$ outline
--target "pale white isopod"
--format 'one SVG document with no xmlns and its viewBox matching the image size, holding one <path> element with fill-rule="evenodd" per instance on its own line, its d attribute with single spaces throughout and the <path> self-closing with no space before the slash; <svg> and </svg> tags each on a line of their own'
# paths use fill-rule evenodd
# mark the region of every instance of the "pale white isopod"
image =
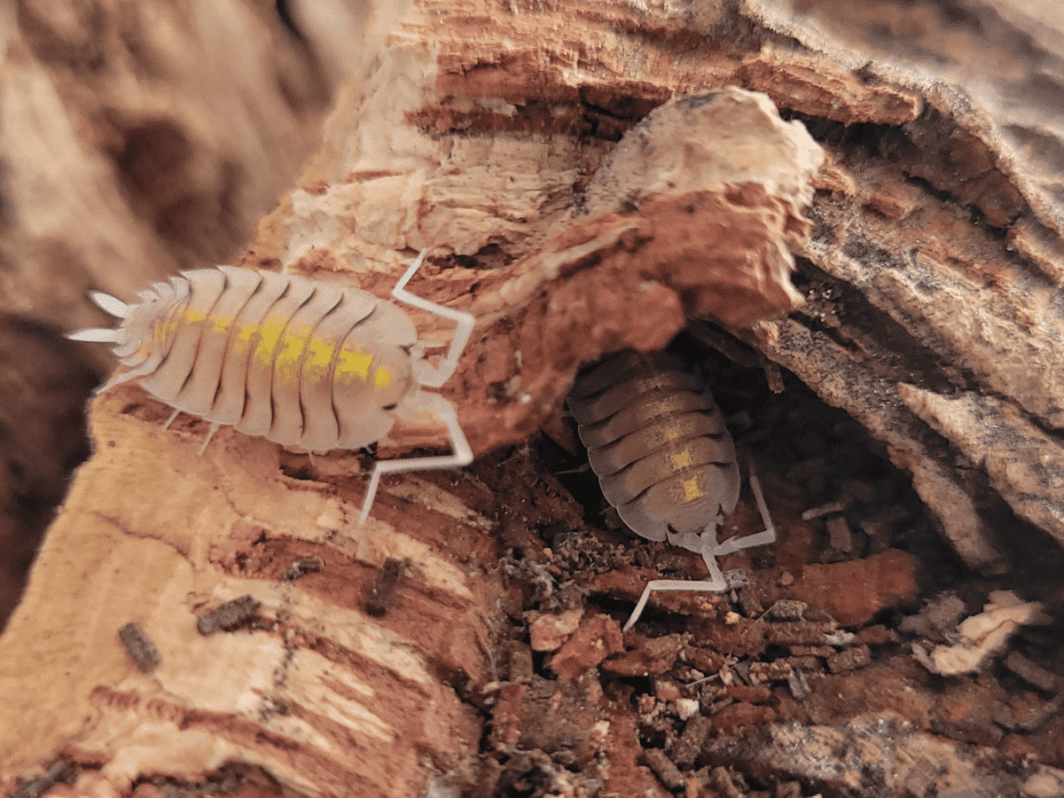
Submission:
<svg viewBox="0 0 1064 798">
<path fill-rule="evenodd" d="M 474 458 L 452 407 L 441 395 L 420 390 L 440 387 L 453 375 L 476 322 L 471 314 L 447 308 L 409 293 L 404 287 L 425 260 L 423 250 L 391 291 L 396 300 L 454 321 L 456 326 L 448 351 L 434 366 L 424 358 L 414 323 L 399 307 L 361 290 L 306 278 L 228 266 L 188 271 L 138 293 L 138 303 L 127 304 L 101 291 L 89 295 L 99 307 L 121 320 L 118 328 L 80 330 L 67 336 L 75 340 L 107 342 L 127 370 L 116 374 L 101 390 L 132 380 L 175 410 L 167 425 L 182 411 L 205 419 L 212 425 L 201 452 L 221 425 L 231 425 L 238 431 L 312 452 L 359 448 L 385 437 L 397 418 L 422 408 L 431 411 L 447 426 L 453 454 L 376 462 L 369 484 L 359 523 L 367 518 L 381 477 L 385 473 L 466 465 Z"/>
</svg>

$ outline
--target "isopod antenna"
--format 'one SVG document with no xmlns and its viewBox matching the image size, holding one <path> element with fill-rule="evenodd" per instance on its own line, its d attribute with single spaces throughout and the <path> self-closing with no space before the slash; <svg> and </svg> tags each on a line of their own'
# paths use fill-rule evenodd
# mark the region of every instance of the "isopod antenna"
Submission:
<svg viewBox="0 0 1064 798">
<path fill-rule="evenodd" d="M 729 586 L 715 558 L 739 550 L 774 543 L 777 535 L 757 477 L 751 462 L 749 480 L 765 530 L 752 535 L 730 538 L 722 543 L 717 543 L 717 523 L 715 522 L 696 535 L 669 537 L 670 543 L 700 553 L 710 573 L 710 579 L 696 581 L 674 580 L 655 580 L 648 582 L 631 616 L 622 629 L 626 632 L 633 627 L 643 612 L 650 596 L 654 591 L 669 592 L 725 592 Z"/>
</svg>

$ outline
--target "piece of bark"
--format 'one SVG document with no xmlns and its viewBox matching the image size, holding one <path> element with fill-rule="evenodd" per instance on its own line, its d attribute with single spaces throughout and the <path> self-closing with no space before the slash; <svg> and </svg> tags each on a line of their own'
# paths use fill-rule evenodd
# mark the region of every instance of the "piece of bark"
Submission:
<svg viewBox="0 0 1064 798">
<path fill-rule="evenodd" d="M 867 715 L 846 726 L 772 724 L 737 739 L 728 739 L 709 743 L 703 752 L 703 760 L 741 768 L 764 779 L 799 779 L 819 785 L 821 789 L 842 794 L 881 795 L 924 795 L 936 789 L 947 794 L 962 794 L 966 791 L 990 790 L 994 794 L 1006 794 L 1019 790 L 1030 776 L 1018 776 L 987 765 L 993 758 L 992 748 L 960 744 L 947 738 L 916 730 L 893 713 L 887 712 L 875 716 Z M 969 756 L 971 748 L 980 756 Z"/>
<path fill-rule="evenodd" d="M 480 715 L 435 675 L 439 669 L 487 682 L 489 672 L 483 628 L 491 614 L 491 583 L 458 560 L 493 563 L 493 545 L 476 523 L 453 521 L 425 490 L 419 526 L 399 509 L 378 505 L 371 521 L 353 534 L 361 500 L 347 488 L 288 477 L 280 466 L 277 447 L 263 440 L 225 433 L 198 459 L 198 436 L 162 431 L 158 417 L 139 418 L 119 411 L 136 403 L 136 387 L 108 392 L 93 408 L 96 454 L 80 471 L 66 505 L 38 556 L 35 576 L 4 637 L 0 684 L 4 697 L 1 747 L 5 778 L 62 747 L 71 761 L 103 767 L 82 773 L 80 787 L 125 792 L 138 774 L 173 773 L 194 781 L 230 760 L 258 764 L 281 783 L 306 794 L 344 794 L 344 785 L 359 782 L 374 794 L 411 794 L 423 790 L 421 756 L 428 750 L 442 762 L 460 759 L 477 746 Z M 404 601 L 379 622 L 365 613 L 363 596 L 389 557 L 411 561 Z M 204 611 L 248 595 L 258 603 L 251 623 L 205 636 L 196 627 Z M 162 659 L 149 676 L 141 674 L 118 641 L 118 629 L 134 616 Z M 295 553 L 318 556 L 324 568 L 295 582 L 282 578 Z M 360 758 L 346 755 L 351 745 L 374 753 Z"/>
</svg>

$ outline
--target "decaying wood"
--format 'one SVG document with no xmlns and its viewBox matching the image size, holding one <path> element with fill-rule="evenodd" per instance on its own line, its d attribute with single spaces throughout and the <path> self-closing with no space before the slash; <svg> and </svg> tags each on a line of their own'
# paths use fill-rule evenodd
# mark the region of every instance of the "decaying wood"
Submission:
<svg viewBox="0 0 1064 798">
<path fill-rule="evenodd" d="M 888 447 L 964 563 L 988 573 L 1006 573 L 1017 557 L 1064 542 L 1060 269 L 1064 221 L 1055 187 L 1060 172 L 1034 145 L 1057 146 L 1058 111 L 1031 88 L 1005 118 L 997 91 L 964 92 L 959 73 L 921 62 L 935 42 L 915 37 L 904 63 L 860 47 L 871 36 L 836 20 L 826 2 L 793 17 L 784 3 L 635 9 L 624 4 L 423 2 L 404 15 L 365 79 L 312 19 L 293 14 L 331 77 L 349 75 L 300 183 L 266 219 L 238 263 L 351 282 L 385 297 L 405 263 L 423 246 L 433 253 L 411 291 L 477 314 L 478 326 L 457 374 L 445 387 L 478 456 L 524 442 L 558 410 L 578 367 L 614 350 L 663 348 L 691 318 L 714 320 L 848 413 Z M 355 452 L 314 459 L 224 429 L 198 459 L 205 424 L 184 418 L 164 432 L 168 410 L 129 385 L 102 396 L 91 408 L 95 455 L 80 471 L 39 556 L 29 588 L 0 645 L 0 785 L 8 789 L 63 760 L 78 771 L 71 794 L 124 795 L 164 776 L 195 784 L 235 764 L 256 769 L 239 783 L 314 795 L 391 795 L 505 790 L 507 771 L 478 755 L 484 744 L 573 792 L 665 794 L 638 757 L 635 719 L 614 693 L 605 698 L 593 668 L 629 679 L 663 673 L 678 660 L 726 674 L 724 658 L 670 637 L 621 639 L 613 618 L 574 607 L 526 619 L 551 646 L 554 681 L 532 672 L 531 656 L 506 630 L 516 611 L 499 547 L 541 552 L 531 529 L 582 524 L 573 503 L 558 497 L 554 482 L 506 459 L 495 482 L 473 472 L 386 479 L 368 525 L 355 529 L 369 459 Z M 837 653 L 821 641 L 913 597 L 914 557 L 888 550 L 853 565 L 871 595 L 859 609 L 831 606 L 835 620 L 798 618 L 766 628 L 749 596 L 745 616 L 704 632 L 731 657 L 789 645 L 843 675 L 868 663 L 868 645 Z M 122 259 L 140 266 L 103 278 L 98 255 L 63 286 L 68 307 L 87 281 L 127 298 L 146 276 L 195 256 L 168 255 L 123 206 Z M 979 7 L 997 48 L 1060 95 L 1059 36 L 1019 15 Z M 691 724 L 689 767 L 701 756 L 779 775 L 787 766 L 722 742 L 702 750 L 708 730 Z M 775 718 L 750 675 L 714 720 L 717 729 Z M 396 428 L 375 454 L 389 458 L 445 440 L 430 420 Z M 665 101 L 733 86 L 765 93 L 791 122 L 773 119 L 768 101 L 728 105 Z M 159 663 L 144 674 L 117 636 L 134 621 L 157 650 Z M 510 569 L 534 586 L 549 585 L 566 554 L 560 541 L 551 567 L 530 557 Z M 380 574 L 402 561 L 402 577 L 383 612 L 365 610 Z M 629 596 L 631 574 L 597 573 L 587 590 Z M 238 620 L 204 636 L 199 619 L 240 599 Z M 441 352 L 451 331 L 437 320 L 414 313 L 421 334 Z M 803 694 L 804 671 L 790 663 L 768 676 Z M 681 606 L 723 616 L 725 598 L 684 598 Z M 787 598 L 817 601 L 812 568 Z M 956 760 L 958 784 L 979 783 L 983 767 Z M 694 791 L 657 756 L 659 779 Z M 567 739 L 571 773 L 542 752 L 565 748 Z M 225 250 L 222 236 L 193 253 L 213 256 Z M 720 766 L 709 777 L 723 791 L 733 778 Z M 255 203 L 240 199 L 240 220 L 255 219 Z M 954 24 L 925 11 L 927 30 Z M 177 113 L 170 122 L 182 132 L 198 127 Z M 210 127 L 218 141 L 233 139 L 233 129 Z M 795 767 L 794 779 L 829 778 Z M 67 326 L 91 323 L 84 309 Z"/>
</svg>

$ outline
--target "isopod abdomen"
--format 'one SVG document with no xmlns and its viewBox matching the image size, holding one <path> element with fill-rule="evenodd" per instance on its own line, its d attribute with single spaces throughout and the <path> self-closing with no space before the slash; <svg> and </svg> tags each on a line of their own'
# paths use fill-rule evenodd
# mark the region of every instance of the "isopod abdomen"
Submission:
<svg viewBox="0 0 1064 798">
<path fill-rule="evenodd" d="M 625 351 L 608 358 L 579 375 L 567 402 L 605 497 L 632 531 L 649 540 L 663 540 L 701 554 L 710 572 L 710 580 L 695 582 L 660 580 L 650 582 L 625 629 L 634 624 L 653 590 L 697 590 L 724 591 L 728 586 L 716 562 L 716 555 L 775 541 L 775 534 L 755 477 L 750 478 L 767 530 L 761 533 L 717 544 L 717 528 L 723 515 L 732 512 L 739 498 L 740 480 L 734 445 L 721 413 L 701 375 L 687 369 L 679 359 L 663 351 L 647 354 Z"/>
<path fill-rule="evenodd" d="M 397 306 L 358 289 L 301 277 L 227 266 L 189 271 L 138 293 L 138 302 L 130 305 L 99 291 L 89 295 L 100 307 L 122 320 L 117 328 L 81 330 L 69 338 L 114 343 L 114 353 L 128 370 L 114 376 L 103 389 L 131 380 L 179 412 L 186 412 L 212 422 L 208 442 L 219 426 L 230 425 L 241 432 L 312 452 L 359 448 L 385 437 L 396 418 L 418 409 L 430 409 L 449 427 L 453 455 L 378 462 L 371 478 L 361 518 L 364 522 L 383 473 L 469 464 L 473 457 L 453 409 L 440 395 L 419 390 L 423 387 L 439 387 L 453 374 L 476 321 L 473 316 L 414 296 L 403 288 L 424 261 L 423 251 L 393 289 L 392 298 L 455 321 L 457 325 L 448 352 L 435 367 L 424 360 L 413 321 Z"/>
</svg>

